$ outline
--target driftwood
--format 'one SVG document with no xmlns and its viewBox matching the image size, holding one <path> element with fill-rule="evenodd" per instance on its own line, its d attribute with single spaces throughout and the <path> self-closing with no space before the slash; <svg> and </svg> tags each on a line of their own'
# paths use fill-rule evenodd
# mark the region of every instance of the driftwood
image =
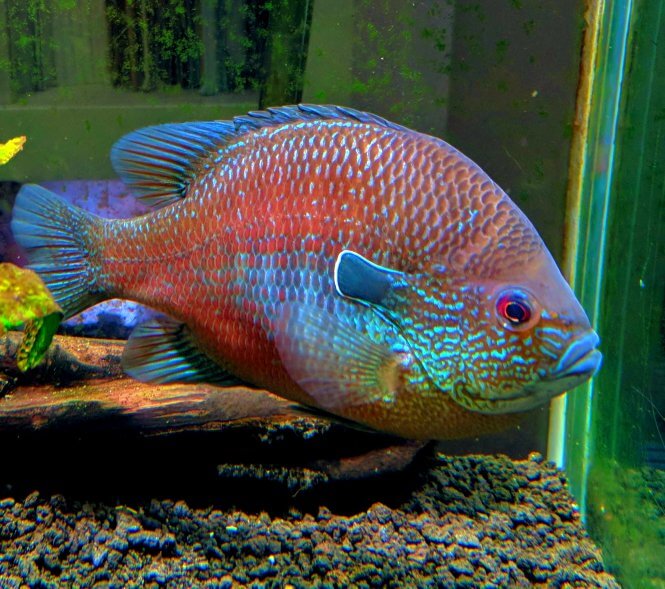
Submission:
<svg viewBox="0 0 665 589">
<path fill-rule="evenodd" d="M 0 377 L 4 383 L 4 394 L 0 399 L 0 438 L 20 434 L 23 453 L 31 437 L 38 450 L 43 447 L 43 435 L 49 436 L 47 446 L 52 450 L 73 433 L 93 436 L 97 445 L 99 435 L 108 432 L 108 442 L 116 446 L 129 433 L 162 440 L 181 434 L 181 451 L 197 454 L 210 443 L 210 435 L 216 435 L 220 449 L 225 448 L 218 464 L 218 476 L 224 479 L 268 481 L 282 485 L 292 491 L 317 487 L 328 482 L 371 477 L 400 470 L 410 463 L 425 444 L 349 429 L 326 418 L 307 414 L 304 409 L 267 392 L 240 387 L 222 388 L 209 385 L 172 384 L 157 385 L 138 382 L 125 376 L 119 363 L 124 342 L 57 335 L 42 364 L 24 374 L 17 371 L 13 360 L 21 338 L 21 333 L 10 332 L 0 346 Z M 242 459 L 233 448 L 254 449 Z"/>
<path fill-rule="evenodd" d="M 168 430 L 191 426 L 222 427 L 226 424 L 246 419 L 262 419 L 297 415 L 297 410 L 288 402 L 267 392 L 239 387 L 221 388 L 210 385 L 174 384 L 160 385 L 141 383 L 123 375 L 120 365 L 120 357 L 124 342 L 62 336 L 56 337 L 42 364 L 25 374 L 19 373 L 12 364 L 21 334 L 12 331 L 3 341 L 0 347 L 0 373 L 4 383 L 5 394 L 0 400 L 0 431 L 10 428 L 41 428 L 104 421 L 106 426 L 121 425 L 150 430 Z"/>
</svg>

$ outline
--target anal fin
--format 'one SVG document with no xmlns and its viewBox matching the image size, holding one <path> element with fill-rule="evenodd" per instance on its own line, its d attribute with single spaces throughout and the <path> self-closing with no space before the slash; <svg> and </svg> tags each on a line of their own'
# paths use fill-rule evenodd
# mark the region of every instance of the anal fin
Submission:
<svg viewBox="0 0 665 589">
<path fill-rule="evenodd" d="M 186 383 L 208 383 L 223 386 L 249 385 L 225 370 L 211 359 L 201 350 L 189 328 L 184 324 L 165 317 L 142 324 L 133 331 L 123 352 L 122 365 L 125 372 L 137 380 L 162 384 L 175 382 Z"/>
</svg>

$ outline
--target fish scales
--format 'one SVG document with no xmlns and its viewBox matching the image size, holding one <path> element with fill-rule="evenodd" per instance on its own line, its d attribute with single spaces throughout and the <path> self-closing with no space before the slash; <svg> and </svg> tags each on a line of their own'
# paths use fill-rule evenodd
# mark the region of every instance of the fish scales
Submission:
<svg viewBox="0 0 665 589">
<path fill-rule="evenodd" d="M 264 341 L 272 336 L 268 319 L 275 314 L 275 302 L 289 298 L 303 299 L 308 294 L 317 296 L 317 302 L 332 296 L 332 284 L 319 278 L 331 275 L 335 250 L 352 249 L 362 252 L 378 252 L 383 255 L 370 256 L 376 263 L 404 270 L 418 269 L 422 249 L 445 258 L 447 242 L 452 249 L 464 247 L 464 231 L 457 230 L 450 242 L 440 233 L 449 223 L 443 223 L 434 193 L 420 190 L 425 183 L 418 162 L 419 154 L 433 151 L 431 144 L 420 136 L 411 137 L 404 152 L 397 158 L 392 135 L 367 125 L 329 122 L 317 122 L 262 131 L 232 148 L 232 155 L 190 187 L 191 196 L 160 215 L 125 222 L 120 231 L 109 224 L 100 242 L 107 244 L 100 257 L 114 260 L 113 264 L 101 262 L 109 281 L 108 290 L 121 297 L 148 303 L 175 317 L 202 325 L 204 342 L 234 367 L 234 373 L 247 380 L 245 367 L 251 358 L 253 378 L 264 386 L 282 376 L 274 350 Z M 337 165 L 323 178 L 316 177 L 307 145 L 319 150 L 319 158 L 330 157 Z M 371 142 L 377 147 L 382 174 L 372 175 L 374 164 L 358 144 Z M 263 178 L 249 172 L 271 150 L 274 156 Z M 195 275 L 199 260 L 209 261 L 202 268 L 207 278 L 214 267 L 217 274 L 208 286 Z M 278 290 L 274 299 L 257 296 L 256 284 L 271 284 Z M 127 248 L 138 249 L 144 254 L 144 263 L 125 263 Z M 409 184 L 421 200 L 415 207 L 400 198 Z M 163 288 L 162 277 L 169 274 L 168 263 L 178 282 L 173 291 Z M 434 177 L 445 173 L 447 161 L 459 167 L 455 158 L 444 159 L 441 171 L 432 163 Z M 213 313 L 212 304 L 234 300 L 225 312 Z M 464 198 L 456 191 L 458 203 L 449 203 L 450 209 L 461 210 Z M 453 182 L 468 181 L 468 175 L 458 170 Z M 230 239 L 218 232 L 223 223 L 230 227 Z M 427 243 L 420 237 L 423 227 L 432 233 Z M 463 229 L 469 228 L 470 216 L 459 213 L 456 217 L 467 220 Z M 301 288 L 293 288 L 293 275 L 297 275 Z M 405 247 L 404 238 L 410 235 L 414 245 Z M 304 266 L 299 258 L 300 251 L 308 254 Z M 415 221 L 409 218 L 409 210 L 418 211 Z M 257 325 L 256 317 L 265 317 L 263 326 Z M 264 271 L 254 268 L 259 257 Z M 415 157 L 416 165 L 410 167 L 405 163 Z M 331 197 L 327 183 L 336 187 Z"/>
<path fill-rule="evenodd" d="M 562 369 L 578 337 L 584 341 L 585 377 L 598 366 L 597 338 L 533 226 L 497 185 L 477 165 L 445 142 L 348 108 L 285 107 L 226 122 L 167 125 L 141 130 L 120 141 L 113 154 L 116 170 L 145 198 L 163 207 L 137 219 L 104 221 L 82 214 L 33 187 L 18 199 L 13 228 L 65 309 L 72 313 L 100 299 L 116 296 L 142 302 L 168 314 L 174 322 L 145 327 L 128 344 L 127 369 L 137 377 L 168 382 L 183 374 L 243 382 L 379 429 L 412 437 L 452 437 L 483 429 L 506 421 L 494 414 L 521 410 L 560 392 L 551 375 L 562 373 L 566 384 L 580 378 Z M 72 246 L 53 236 L 50 245 L 67 245 L 60 251 L 39 242 L 45 232 L 41 207 L 60 209 L 66 226 L 83 236 Z M 549 318 L 558 336 L 554 359 L 529 339 L 543 316 Z M 70 264 L 72 276 L 69 284 L 57 268 Z M 512 368 L 500 367 L 513 357 Z"/>
</svg>

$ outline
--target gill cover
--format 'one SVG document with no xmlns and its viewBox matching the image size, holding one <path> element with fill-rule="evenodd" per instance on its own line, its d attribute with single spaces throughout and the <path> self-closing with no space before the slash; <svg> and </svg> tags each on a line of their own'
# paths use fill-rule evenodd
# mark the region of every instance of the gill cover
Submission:
<svg viewBox="0 0 665 589">
<path fill-rule="evenodd" d="M 435 386 L 440 390 L 449 391 L 452 385 L 451 376 L 458 367 L 459 347 L 460 343 L 459 314 L 461 307 L 455 293 L 441 287 L 442 276 L 432 276 L 428 274 L 409 274 L 375 264 L 357 253 L 349 250 L 344 250 L 337 257 L 334 272 L 335 288 L 340 295 L 371 307 L 385 319 L 397 327 L 411 348 Z"/>
</svg>

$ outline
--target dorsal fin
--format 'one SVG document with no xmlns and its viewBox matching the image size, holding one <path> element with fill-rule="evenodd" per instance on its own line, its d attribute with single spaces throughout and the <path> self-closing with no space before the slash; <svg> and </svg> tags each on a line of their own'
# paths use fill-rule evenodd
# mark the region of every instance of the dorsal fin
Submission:
<svg viewBox="0 0 665 589">
<path fill-rule="evenodd" d="M 270 107 L 263 111 L 252 111 L 246 115 L 235 117 L 233 121 L 239 133 L 261 128 L 278 126 L 286 123 L 317 120 L 344 120 L 377 125 L 399 131 L 411 131 L 405 127 L 389 121 L 377 115 L 346 107 L 331 105 L 321 105 L 302 104 L 293 106 Z"/>
<path fill-rule="evenodd" d="M 346 120 L 376 125 L 400 131 L 409 131 L 404 127 L 390 122 L 376 115 L 345 107 L 320 105 L 299 105 L 269 108 L 264 111 L 254 111 L 229 121 L 216 121 L 166 124 L 143 128 L 125 135 L 111 149 L 111 160 L 114 168 L 123 181 L 132 188 L 138 197 L 146 203 L 157 207 L 171 204 L 185 197 L 190 183 L 197 175 L 220 160 L 229 142 L 247 133 L 267 127 L 274 127 L 290 123 L 318 120 Z"/>
<path fill-rule="evenodd" d="M 125 135 L 112 147 L 111 154 L 112 165 L 124 182 L 132 188 L 137 196 L 146 203 L 156 207 L 168 205 L 185 197 L 191 180 L 211 162 L 211 155 L 223 149 L 230 138 L 237 134 L 233 123 L 222 121 L 203 122 L 167 124 L 143 128 Z"/>
</svg>

